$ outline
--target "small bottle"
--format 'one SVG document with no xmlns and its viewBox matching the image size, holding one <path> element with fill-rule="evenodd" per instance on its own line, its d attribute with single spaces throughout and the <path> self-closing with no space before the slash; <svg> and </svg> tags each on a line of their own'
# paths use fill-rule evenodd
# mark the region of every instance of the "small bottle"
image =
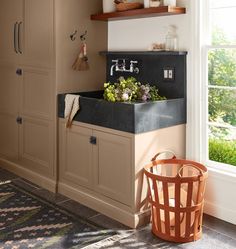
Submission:
<svg viewBox="0 0 236 249">
<path fill-rule="evenodd" d="M 176 33 L 176 26 L 172 25 L 171 24 L 168 28 L 168 32 L 167 32 L 165 40 L 166 40 L 165 43 L 165 50 L 170 51 L 177 51 L 178 49 L 178 37 Z"/>
</svg>

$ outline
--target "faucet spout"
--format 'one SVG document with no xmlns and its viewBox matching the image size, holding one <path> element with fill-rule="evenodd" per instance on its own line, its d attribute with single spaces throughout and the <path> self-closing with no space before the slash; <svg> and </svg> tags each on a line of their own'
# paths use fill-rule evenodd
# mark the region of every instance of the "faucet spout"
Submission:
<svg viewBox="0 0 236 249">
<path fill-rule="evenodd" d="M 110 76 L 113 76 L 113 72 L 114 68 L 116 65 L 115 64 L 111 66 L 110 71 Z"/>
<path fill-rule="evenodd" d="M 113 76 L 114 72 L 114 69 L 115 67 L 118 68 L 118 60 L 112 60 L 113 63 L 116 63 L 112 65 L 110 69 L 110 76 Z"/>
</svg>

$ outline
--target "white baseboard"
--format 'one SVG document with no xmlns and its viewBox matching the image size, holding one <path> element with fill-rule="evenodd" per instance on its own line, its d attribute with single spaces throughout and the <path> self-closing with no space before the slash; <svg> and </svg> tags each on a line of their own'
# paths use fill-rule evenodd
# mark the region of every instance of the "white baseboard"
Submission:
<svg viewBox="0 0 236 249">
<path fill-rule="evenodd" d="M 56 180 L 51 179 L 41 175 L 35 172 L 29 170 L 15 163 L 14 163 L 2 158 L 0 158 L 1 167 L 13 173 L 42 187 L 50 191 L 55 193 L 56 192 L 57 184 Z"/>
<path fill-rule="evenodd" d="M 236 197 L 236 178 L 234 175 L 219 171 L 209 168 L 209 176 L 207 180 L 207 185 L 205 197 L 205 201 L 204 212 L 210 215 L 220 219 L 236 225 L 236 201 L 235 203 Z"/>
<path fill-rule="evenodd" d="M 213 216 L 219 219 L 226 221 L 235 225 L 236 225 L 236 210 L 233 210 L 229 208 L 223 207 L 207 201 L 205 201 L 204 209 L 204 213 L 208 214 L 209 215 Z"/>
<path fill-rule="evenodd" d="M 145 212 L 137 213 L 130 212 L 124 208 L 123 209 L 121 204 L 119 203 L 115 204 L 114 201 L 105 201 L 94 194 L 94 195 L 79 188 L 74 188 L 66 184 L 62 183 L 59 182 L 58 187 L 58 192 L 70 198 L 103 214 L 129 227 L 134 228 L 141 226 L 150 222 L 150 210 L 146 210 Z"/>
</svg>

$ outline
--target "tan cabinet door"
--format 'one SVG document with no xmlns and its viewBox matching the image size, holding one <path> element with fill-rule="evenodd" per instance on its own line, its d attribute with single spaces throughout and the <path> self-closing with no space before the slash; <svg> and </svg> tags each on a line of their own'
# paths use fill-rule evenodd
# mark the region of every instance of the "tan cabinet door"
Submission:
<svg viewBox="0 0 236 249">
<path fill-rule="evenodd" d="M 48 70 L 44 70 L 28 67 L 22 67 L 22 76 L 18 78 L 20 79 L 19 83 L 20 87 L 20 111 L 21 115 L 29 117 L 39 118 L 50 120 L 54 119 L 53 114 L 56 109 L 55 106 L 56 101 L 55 90 L 55 85 L 53 81 L 52 71 Z"/>
<path fill-rule="evenodd" d="M 23 7 L 23 0 L 1 0 L 0 3 L 0 52 L 1 50 L 0 56 L 0 60 L 3 61 L 12 61 L 16 62 L 18 56 L 19 58 L 20 54 L 18 50 L 18 26 L 21 21 L 22 21 Z M 14 38 L 15 35 L 15 40 Z"/>
<path fill-rule="evenodd" d="M 18 124 L 17 124 L 15 115 L 3 113 L 0 113 L 0 154 L 7 157 L 8 159 L 13 160 L 17 160 L 18 158 Z"/>
<path fill-rule="evenodd" d="M 1 0 L 0 15 L 0 52 L 1 50 L 0 61 L 10 61 L 16 63 L 20 63 L 24 65 L 29 65 L 38 67 L 49 68 L 53 67 L 54 45 L 54 0 Z"/>
<path fill-rule="evenodd" d="M 15 160 L 18 156 L 18 125 L 16 121 L 18 114 L 19 89 L 19 85 L 17 81 L 16 68 L 10 65 L 4 65 L 0 64 L 0 76 L 1 74 L 0 83 L 0 154 L 6 156 L 10 159 L 14 159 Z"/>
<path fill-rule="evenodd" d="M 69 184 L 82 186 L 88 188 L 92 188 L 92 146 L 90 143 L 90 138 L 92 135 L 92 130 L 87 128 L 82 127 L 77 125 L 73 125 L 70 129 L 65 129 L 65 122 L 60 122 L 59 136 L 60 138 L 59 145 L 60 143 L 59 154 L 60 160 L 59 169 L 59 181 Z"/>
<path fill-rule="evenodd" d="M 53 147 L 54 139 L 54 129 L 52 121 L 45 121 L 41 119 L 37 119 L 33 118 L 23 117 L 22 119 L 22 123 L 19 127 L 19 156 L 20 164 L 25 167 L 31 170 L 47 177 L 53 176 L 54 154 L 54 145 Z"/>
<path fill-rule="evenodd" d="M 18 82 L 19 77 L 16 73 L 16 67 L 11 65 L 4 64 L 0 64 L 0 113 L 5 113 L 15 115 L 15 119 L 16 118 L 19 110 L 19 91 L 20 87 L 19 80 Z"/>
<path fill-rule="evenodd" d="M 24 37 L 22 41 L 23 59 L 23 64 L 39 67 L 47 68 L 52 67 L 54 51 L 53 52 L 54 43 L 53 45 L 54 30 L 53 26 L 54 18 L 54 7 L 53 0 L 25 0 L 24 20 L 20 31 L 22 33 L 22 37 Z"/>
<path fill-rule="evenodd" d="M 132 144 L 130 138 L 120 136 L 98 131 L 94 131 L 93 134 L 97 139 L 97 144 L 93 146 L 94 154 L 94 171 L 95 169 L 94 178 L 94 187 L 96 191 L 104 195 L 127 205 L 131 205 L 132 200 L 131 196 L 132 178 L 131 172 L 132 162 Z"/>
</svg>

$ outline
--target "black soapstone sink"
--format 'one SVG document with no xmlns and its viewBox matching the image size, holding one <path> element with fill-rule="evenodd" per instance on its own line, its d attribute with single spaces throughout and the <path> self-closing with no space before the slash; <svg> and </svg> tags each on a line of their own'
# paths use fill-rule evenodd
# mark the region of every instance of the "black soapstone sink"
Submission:
<svg viewBox="0 0 236 249">
<path fill-rule="evenodd" d="M 186 123 L 186 102 L 185 98 L 167 99 L 167 100 L 144 102 L 109 102 L 103 99 L 103 91 L 95 91 L 89 92 L 72 93 L 80 95 L 80 109 L 73 120 L 77 121 L 100 126 L 113 129 L 136 134 L 173 126 Z M 64 118 L 65 101 L 65 94 L 58 94 L 58 115 L 60 118 Z"/>
</svg>

